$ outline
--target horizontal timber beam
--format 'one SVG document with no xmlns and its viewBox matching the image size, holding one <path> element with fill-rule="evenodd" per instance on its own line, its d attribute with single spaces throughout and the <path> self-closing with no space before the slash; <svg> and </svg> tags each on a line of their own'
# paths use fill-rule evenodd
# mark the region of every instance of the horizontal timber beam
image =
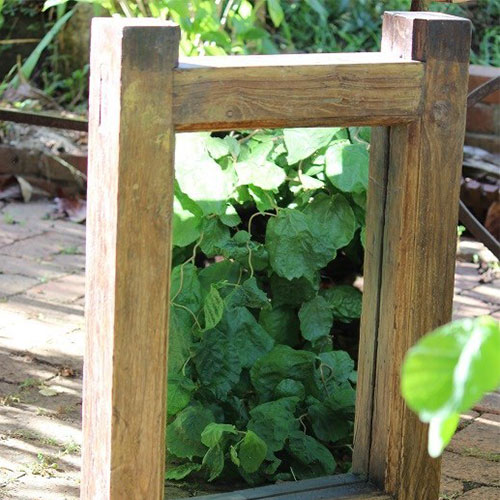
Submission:
<svg viewBox="0 0 500 500">
<path fill-rule="evenodd" d="M 371 126 L 407 123 L 419 116 L 421 107 L 424 64 L 420 62 L 403 60 L 380 53 L 316 54 L 253 56 L 194 57 L 181 59 L 178 67 L 174 71 L 174 127 L 178 131 L 225 130 L 239 128 L 278 128 L 283 127 L 367 125 Z"/>
</svg>

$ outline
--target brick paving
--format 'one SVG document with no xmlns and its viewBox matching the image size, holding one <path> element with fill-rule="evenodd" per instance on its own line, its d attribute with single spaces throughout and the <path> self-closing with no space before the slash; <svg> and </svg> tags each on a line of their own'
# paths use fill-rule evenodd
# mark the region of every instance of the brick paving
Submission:
<svg viewBox="0 0 500 500">
<path fill-rule="evenodd" d="M 48 201 L 39 201 L 27 204 L 11 203 L 0 208 L 0 498 L 22 500 L 76 500 L 79 494 L 80 445 L 83 332 L 85 226 L 45 217 L 53 208 Z M 462 419 L 461 426 L 444 455 L 442 473 L 442 499 L 500 500 L 500 392 L 493 392 Z M 500 279 L 481 284 L 477 264 L 470 262 L 457 262 L 455 286 L 454 317 L 459 318 L 490 314 L 500 320 Z M 177 491 L 174 496 L 186 496 Z"/>
</svg>

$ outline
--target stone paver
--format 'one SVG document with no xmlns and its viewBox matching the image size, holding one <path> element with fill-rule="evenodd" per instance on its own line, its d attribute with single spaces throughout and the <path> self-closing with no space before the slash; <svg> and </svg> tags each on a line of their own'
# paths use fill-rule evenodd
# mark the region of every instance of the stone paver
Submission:
<svg viewBox="0 0 500 500">
<path fill-rule="evenodd" d="M 457 293 L 461 291 L 473 288 L 478 285 L 478 278 L 477 265 L 473 263 L 469 262 L 457 262 L 456 266 L 455 279 L 455 289 Z"/>
<path fill-rule="evenodd" d="M 464 295 L 455 295 L 453 307 L 453 319 L 461 319 L 486 315 L 490 314 L 493 310 L 491 304 L 485 303 L 481 299 Z"/>
<path fill-rule="evenodd" d="M 481 412 L 489 413 L 493 413 L 499 415 L 500 413 L 500 392 L 493 392 L 486 395 L 480 403 L 476 405 L 476 409 Z"/>
<path fill-rule="evenodd" d="M 459 498 L 470 500 L 498 500 L 500 496 L 500 491 L 498 488 L 482 487 L 478 487 L 480 488 L 475 488 L 468 491 L 463 495 Z"/>
<path fill-rule="evenodd" d="M 50 302 L 63 303 L 71 303 L 83 297 L 85 284 L 85 276 L 80 274 L 73 274 L 44 283 L 38 285 L 31 288 L 26 292 L 29 297 L 38 297 L 42 296 Z"/>
<path fill-rule="evenodd" d="M 443 497 L 454 498 L 458 497 L 460 495 L 464 492 L 464 486 L 462 480 L 453 479 L 448 477 L 443 474 L 441 480 L 441 493 Z"/>
<path fill-rule="evenodd" d="M 8 500 L 76 500 L 79 495 L 80 444 L 83 343 L 84 268 L 85 264 L 85 226 L 45 217 L 53 208 L 46 200 L 27 204 L 12 203 L 0 208 L 0 498 Z M 462 416 L 459 429 L 443 457 L 442 478 L 442 499 L 500 500 L 500 393 L 494 391 L 471 411 Z M 468 242 L 464 247 L 456 267 L 454 317 L 459 318 L 490 314 L 500 319 L 500 279 L 482 285 L 477 265 L 471 261 L 473 253 L 482 251 L 477 244 Z M 168 485 L 168 498 L 188 497 L 187 493 Z"/>
<path fill-rule="evenodd" d="M 469 290 L 465 290 L 463 293 L 464 296 L 468 296 L 476 298 L 488 304 L 496 305 L 500 307 L 500 288 L 493 287 L 487 284 L 483 284 L 475 287 Z"/>
<path fill-rule="evenodd" d="M 23 292 L 36 285 L 39 281 L 33 278 L 26 277 L 21 275 L 9 274 L 0 274 L 0 298 L 5 298 L 10 295 L 14 295 Z"/>
<path fill-rule="evenodd" d="M 456 434 L 449 446 L 449 450 L 457 453 L 475 455 L 483 458 L 496 457 L 500 462 L 500 415 L 484 413 L 475 419 L 471 424 Z"/>
<path fill-rule="evenodd" d="M 443 455 L 442 466 L 442 474 L 448 478 L 470 483 L 485 484 L 491 486 L 500 487 L 500 464 L 497 462 L 461 454 L 445 451 Z"/>
</svg>

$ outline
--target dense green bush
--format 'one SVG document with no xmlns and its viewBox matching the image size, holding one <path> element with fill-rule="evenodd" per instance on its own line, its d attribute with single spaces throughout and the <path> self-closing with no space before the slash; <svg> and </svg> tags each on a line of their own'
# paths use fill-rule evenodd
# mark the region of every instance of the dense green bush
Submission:
<svg viewBox="0 0 500 500">
<path fill-rule="evenodd" d="M 342 349 L 345 336 L 355 339 L 361 308 L 361 292 L 351 285 L 361 264 L 368 167 L 368 129 L 319 129 L 276 130 L 223 136 L 178 135 L 176 157 L 174 248 L 171 300 L 167 442 L 170 462 L 179 465 L 167 471 L 167 477 L 173 479 L 201 469 L 211 481 L 224 472 L 225 479 L 237 473 L 253 484 L 268 480 L 302 478 L 332 473 L 339 461 L 339 471 L 348 469 L 353 425 L 356 371 L 353 359 Z"/>
<path fill-rule="evenodd" d="M 288 1 L 282 2 L 284 10 L 284 20 L 274 37 L 282 50 L 288 51 L 292 50 L 303 52 L 379 51 L 381 34 L 382 16 L 384 11 L 396 10 L 409 11 L 410 0 L 389 0 L 385 1 L 375 0 L 309 0 L 307 1 Z"/>
<path fill-rule="evenodd" d="M 380 45 L 382 18 L 383 12 L 393 10 L 409 11 L 410 0 L 307 0 L 305 1 L 288 1 L 282 2 L 284 10 L 284 20 L 280 27 L 274 34 L 273 39 L 281 50 L 289 51 L 322 52 L 355 51 L 372 51 L 379 50 Z M 450 14 L 469 18 L 473 23 L 471 63 L 498 66 L 500 65 L 500 27 L 498 23 L 500 16 L 500 3 L 496 0 L 479 0 L 462 5 L 431 2 L 429 6 L 430 10 L 445 12 Z"/>
</svg>

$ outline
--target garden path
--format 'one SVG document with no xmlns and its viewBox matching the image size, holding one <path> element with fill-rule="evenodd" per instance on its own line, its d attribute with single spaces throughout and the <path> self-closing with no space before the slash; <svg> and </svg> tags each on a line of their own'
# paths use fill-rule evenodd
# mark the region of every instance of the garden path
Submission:
<svg viewBox="0 0 500 500">
<path fill-rule="evenodd" d="M 85 227 L 63 220 L 52 220 L 46 216 L 54 207 L 47 200 L 27 204 L 11 203 L 0 208 L 0 499 L 24 500 L 76 500 L 79 495 L 81 400 L 82 379 Z M 500 496 L 500 391 L 489 394 L 473 411 L 463 417 L 461 428 L 444 454 L 442 484 L 442 499 L 497 500 Z M 500 279 L 481 284 L 477 265 L 469 262 L 457 262 L 455 288 L 454 317 L 459 318 L 490 314 L 500 320 Z M 174 489 L 168 497 L 188 496 L 185 491 Z"/>
</svg>

